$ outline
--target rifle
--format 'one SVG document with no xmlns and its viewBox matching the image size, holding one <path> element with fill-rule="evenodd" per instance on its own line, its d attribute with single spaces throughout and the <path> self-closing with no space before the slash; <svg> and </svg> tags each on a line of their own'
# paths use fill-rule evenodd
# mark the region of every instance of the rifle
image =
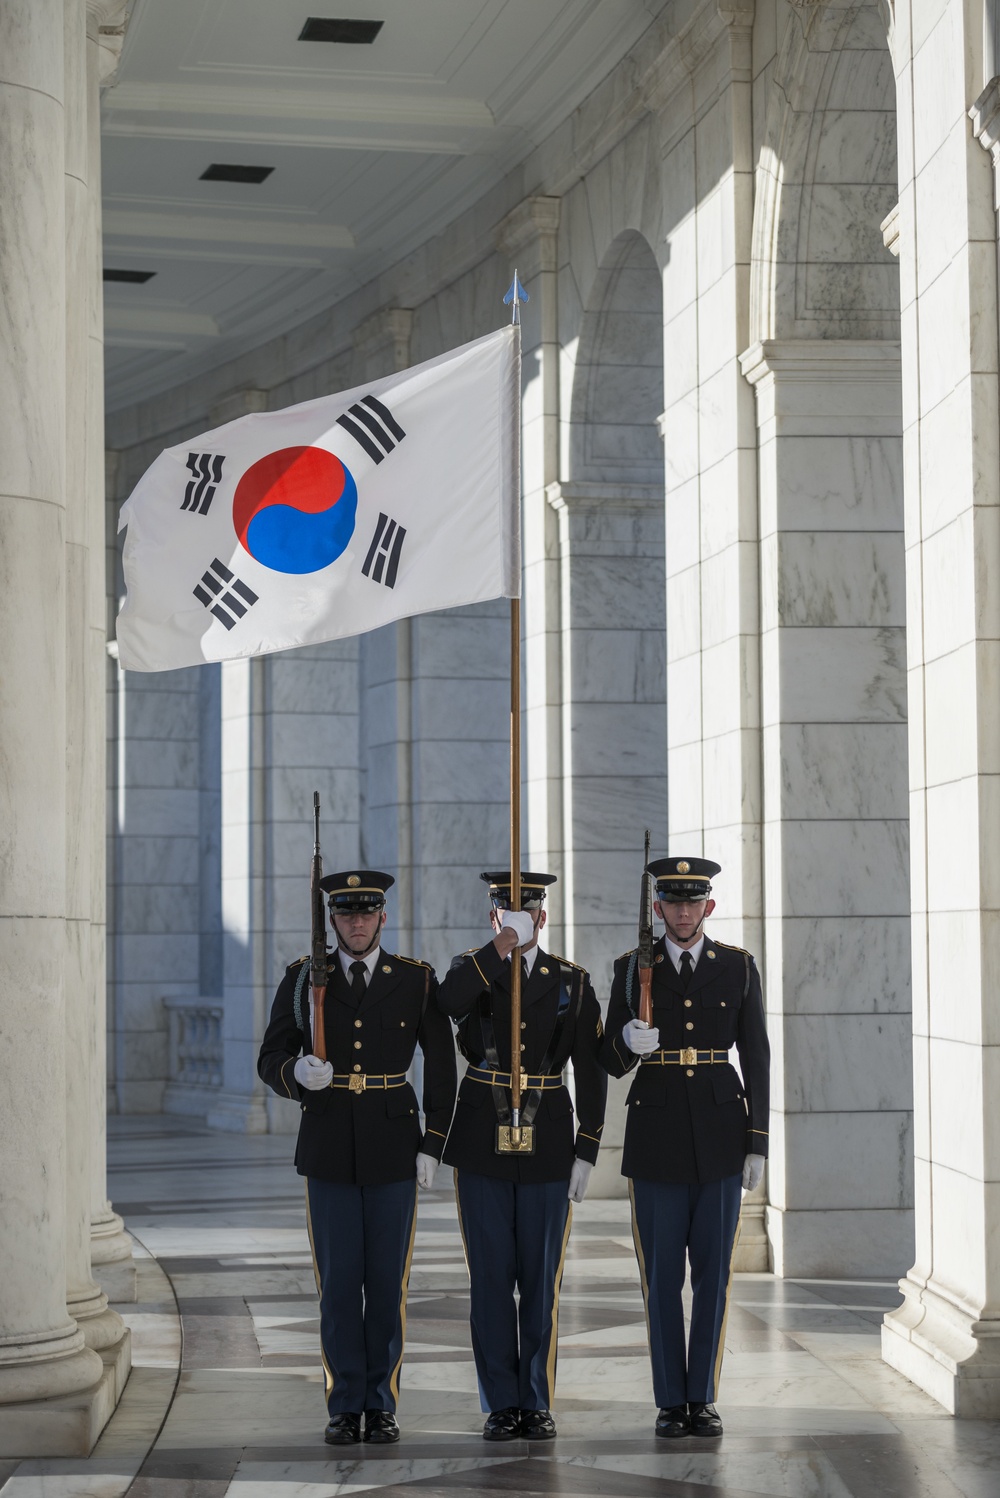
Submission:
<svg viewBox="0 0 1000 1498">
<path fill-rule="evenodd" d="M 324 1005 L 328 976 L 326 936 L 326 916 L 323 892 L 320 885 L 323 872 L 319 832 L 320 798 L 317 790 L 314 794 L 314 818 L 315 826 L 314 847 L 311 870 L 311 904 L 312 926 L 311 955 L 311 1006 L 312 1052 L 321 1061 L 326 1060 Z"/>
<path fill-rule="evenodd" d="M 649 862 L 650 834 L 646 829 L 644 845 L 644 858 L 640 902 L 638 937 L 638 969 L 640 981 L 640 993 L 638 1018 L 652 1027 L 652 997 L 651 993 L 653 958 L 652 878 L 646 871 L 646 866 Z"/>
</svg>

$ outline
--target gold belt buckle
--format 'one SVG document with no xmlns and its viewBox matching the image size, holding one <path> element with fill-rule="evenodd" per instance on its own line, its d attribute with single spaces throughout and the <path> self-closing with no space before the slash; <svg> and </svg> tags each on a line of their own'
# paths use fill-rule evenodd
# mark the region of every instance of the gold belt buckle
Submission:
<svg viewBox="0 0 1000 1498">
<path fill-rule="evenodd" d="M 680 1064 L 686 1067 L 692 1067 L 698 1065 L 697 1052 L 695 1048 L 689 1047 L 681 1050 L 680 1055 Z"/>
<path fill-rule="evenodd" d="M 351 1073 L 349 1084 L 349 1092 L 358 1094 L 362 1093 L 366 1087 L 366 1074 Z"/>
</svg>

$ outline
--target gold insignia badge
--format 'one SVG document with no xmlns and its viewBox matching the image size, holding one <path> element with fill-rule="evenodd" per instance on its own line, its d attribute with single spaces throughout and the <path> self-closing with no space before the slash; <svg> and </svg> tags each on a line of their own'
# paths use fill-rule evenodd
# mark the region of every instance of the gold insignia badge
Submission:
<svg viewBox="0 0 1000 1498">
<path fill-rule="evenodd" d="M 690 864 L 685 860 L 680 860 L 677 865 L 677 871 L 681 874 L 686 874 L 690 872 Z"/>
<path fill-rule="evenodd" d="M 542 975 L 548 975 L 550 969 L 546 966 L 541 966 L 539 970 Z"/>
<path fill-rule="evenodd" d="M 346 881 L 349 888 L 357 888 L 361 884 L 360 876 L 351 874 Z"/>
<path fill-rule="evenodd" d="M 711 960 L 715 960 L 717 954 L 712 950 L 708 950 L 705 955 Z"/>
<path fill-rule="evenodd" d="M 655 963 L 661 963 L 663 960 L 663 954 L 658 954 L 655 959 Z"/>
<path fill-rule="evenodd" d="M 387 964 L 382 964 L 381 971 L 386 974 L 391 974 L 392 970 L 391 966 Z"/>
</svg>

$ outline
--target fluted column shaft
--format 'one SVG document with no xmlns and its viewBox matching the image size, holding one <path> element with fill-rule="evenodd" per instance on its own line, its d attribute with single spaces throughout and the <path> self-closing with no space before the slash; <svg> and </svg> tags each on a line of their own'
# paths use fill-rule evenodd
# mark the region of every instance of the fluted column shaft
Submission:
<svg viewBox="0 0 1000 1498">
<path fill-rule="evenodd" d="M 66 812 L 65 365 L 64 0 L 0 0 L 0 193 L 5 209 L 0 256 L 0 635 L 5 643 L 0 695 L 0 1034 L 6 1082 L 0 1100 L 0 1195 L 5 1207 L 0 1222 L 0 1404 L 89 1388 L 102 1376 L 102 1364 L 66 1311 L 66 1191 L 65 1108 Z"/>
</svg>

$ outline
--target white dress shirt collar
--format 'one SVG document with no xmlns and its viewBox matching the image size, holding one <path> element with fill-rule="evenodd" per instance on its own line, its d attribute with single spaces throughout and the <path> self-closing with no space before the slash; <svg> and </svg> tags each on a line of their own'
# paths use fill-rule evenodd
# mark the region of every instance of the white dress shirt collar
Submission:
<svg viewBox="0 0 1000 1498">
<path fill-rule="evenodd" d="M 683 948 L 678 945 L 664 932 L 664 940 L 667 952 L 676 970 L 680 973 L 681 953 L 686 950 L 691 953 L 692 964 L 692 970 L 696 967 L 704 945 L 705 939 L 704 932 L 692 947 Z"/>
<path fill-rule="evenodd" d="M 380 952 L 380 944 L 363 958 L 357 958 L 342 948 L 338 947 L 338 954 L 343 972 L 349 983 L 353 981 L 350 971 L 351 964 L 357 961 L 362 961 L 367 969 L 366 986 L 371 980 Z"/>
</svg>

